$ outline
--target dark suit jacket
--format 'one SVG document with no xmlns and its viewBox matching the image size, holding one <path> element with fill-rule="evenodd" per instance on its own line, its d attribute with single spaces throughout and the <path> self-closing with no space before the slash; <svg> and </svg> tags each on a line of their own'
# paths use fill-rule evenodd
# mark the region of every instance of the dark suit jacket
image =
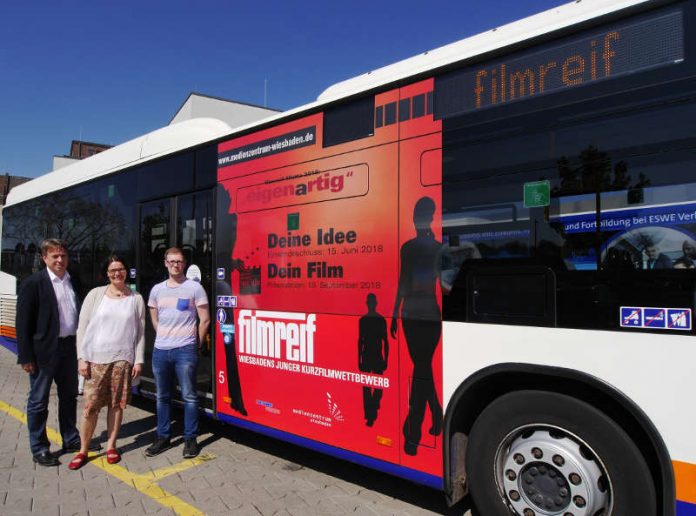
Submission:
<svg viewBox="0 0 696 516">
<path fill-rule="evenodd" d="M 659 253 L 658 256 L 654 262 L 648 261 L 648 269 L 673 269 L 673 264 L 670 258 L 666 255 L 662 253 Z"/>
<path fill-rule="evenodd" d="M 17 304 L 16 330 L 17 334 L 18 354 L 17 363 L 22 364 L 33 362 L 39 366 L 46 364 L 57 353 L 58 339 L 60 332 L 60 325 L 57 300 L 47 269 L 45 268 L 24 279 L 21 283 Z M 82 298 L 82 291 L 76 276 L 71 274 L 71 282 L 76 293 L 78 314 Z"/>
</svg>

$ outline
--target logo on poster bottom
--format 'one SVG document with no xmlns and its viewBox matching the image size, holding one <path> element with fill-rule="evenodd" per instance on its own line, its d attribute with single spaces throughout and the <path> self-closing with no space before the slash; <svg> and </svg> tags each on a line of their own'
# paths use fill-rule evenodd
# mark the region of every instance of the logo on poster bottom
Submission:
<svg viewBox="0 0 696 516">
<path fill-rule="evenodd" d="M 328 415 L 325 415 L 314 412 L 312 412 L 302 409 L 293 408 L 291 412 L 295 415 L 307 418 L 310 423 L 330 428 L 332 427 L 334 422 L 344 422 L 344 417 L 337 403 L 333 401 L 331 394 L 327 391 Z"/>
<path fill-rule="evenodd" d="M 344 419 L 342 413 L 338 407 L 337 403 L 333 402 L 331 395 L 328 391 L 327 393 L 328 405 L 329 410 L 329 414 L 331 418 L 337 421 L 343 421 Z"/>
<path fill-rule="evenodd" d="M 263 406 L 265 411 L 274 414 L 278 415 L 282 412 L 277 408 L 276 408 L 272 402 L 265 401 L 263 400 L 257 399 L 256 401 L 257 405 Z"/>
</svg>

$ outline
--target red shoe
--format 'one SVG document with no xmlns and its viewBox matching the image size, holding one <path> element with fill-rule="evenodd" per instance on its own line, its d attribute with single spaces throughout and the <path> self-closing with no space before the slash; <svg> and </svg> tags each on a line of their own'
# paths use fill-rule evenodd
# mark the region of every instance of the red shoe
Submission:
<svg viewBox="0 0 696 516">
<path fill-rule="evenodd" d="M 81 468 L 88 460 L 88 456 L 82 453 L 78 453 L 70 462 L 67 467 L 71 470 L 77 470 Z"/>
<path fill-rule="evenodd" d="M 111 464 L 115 464 L 121 461 L 121 455 L 117 449 L 106 450 L 106 458 L 108 463 Z"/>
</svg>

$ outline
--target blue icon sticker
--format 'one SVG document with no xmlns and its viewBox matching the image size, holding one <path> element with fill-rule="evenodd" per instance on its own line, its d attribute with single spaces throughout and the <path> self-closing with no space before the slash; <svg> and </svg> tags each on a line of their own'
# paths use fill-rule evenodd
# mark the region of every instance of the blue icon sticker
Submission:
<svg viewBox="0 0 696 516">
<path fill-rule="evenodd" d="M 623 327 L 643 327 L 643 311 L 641 307 L 621 307 L 620 326 Z"/>
<path fill-rule="evenodd" d="M 237 296 L 224 295 L 222 296 L 217 296 L 216 305 L 218 307 L 231 308 L 235 308 L 237 305 Z"/>
<path fill-rule="evenodd" d="M 224 308 L 218 308 L 216 315 L 217 320 L 220 324 L 224 324 L 226 322 L 227 316 L 226 312 Z"/>
<path fill-rule="evenodd" d="M 649 328 L 666 328 L 667 319 L 666 312 L 665 308 L 644 308 L 643 313 L 644 327 Z"/>
<path fill-rule="evenodd" d="M 667 328 L 674 330 L 682 330 L 687 331 L 692 329 L 692 318 L 691 309 L 667 309 Z"/>
<path fill-rule="evenodd" d="M 222 280 L 225 279 L 225 268 L 218 268 L 216 273 L 216 277 L 218 280 Z"/>
<path fill-rule="evenodd" d="M 628 328 L 673 330 L 690 331 L 692 328 L 692 310 L 688 308 L 645 307 L 644 307 L 620 307 L 620 326 Z"/>
<path fill-rule="evenodd" d="M 235 332 L 235 325 L 233 324 L 220 324 L 220 332 L 226 335 L 229 334 L 234 334 Z"/>
</svg>

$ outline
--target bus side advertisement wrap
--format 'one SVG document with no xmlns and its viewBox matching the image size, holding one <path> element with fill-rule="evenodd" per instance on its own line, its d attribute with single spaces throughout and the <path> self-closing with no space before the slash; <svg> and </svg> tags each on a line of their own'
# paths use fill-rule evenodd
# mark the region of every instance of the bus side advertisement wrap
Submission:
<svg viewBox="0 0 696 516">
<path fill-rule="evenodd" d="M 388 274 L 396 260 L 396 236 L 384 230 L 395 224 L 395 194 L 386 187 L 397 180 L 393 144 L 362 152 L 322 159 L 319 144 L 220 169 L 220 174 L 239 175 L 220 184 L 228 193 L 236 219 L 234 228 L 220 225 L 220 231 L 236 231 L 235 245 L 230 251 L 234 267 L 224 272 L 238 298 L 233 320 L 218 325 L 224 348 L 219 350 L 218 370 L 226 372 L 218 378 L 218 411 L 293 434 L 394 463 L 399 461 L 399 437 L 391 431 L 398 426 L 397 362 L 388 356 L 388 342 L 382 341 L 374 364 L 362 364 L 359 352 L 360 331 L 374 332 L 374 340 L 387 339 L 386 311 L 393 293 L 394 278 Z M 284 138 L 293 128 L 279 127 L 272 137 Z M 231 356 L 236 355 L 238 380 L 234 378 Z M 380 181 L 370 182 L 372 170 L 379 170 Z M 321 120 L 313 120 L 317 135 L 321 133 Z M 242 147 L 237 141 L 221 145 L 220 156 L 224 145 Z"/>
<path fill-rule="evenodd" d="M 421 446 L 406 446 L 410 392 L 413 367 L 405 368 L 400 331 L 392 331 L 399 279 L 400 237 L 398 201 L 399 191 L 398 146 L 388 130 L 371 137 L 369 148 L 359 142 L 344 144 L 340 152 L 330 155 L 333 148 L 322 148 L 322 118 L 311 116 L 219 145 L 219 193 L 218 242 L 227 242 L 227 247 L 218 251 L 217 318 L 217 411 L 307 439 L 439 477 L 442 473 L 441 449 L 427 432 L 432 425 L 429 416 Z M 278 147 L 278 142 L 299 142 L 301 136 L 310 134 L 312 141 Z M 408 214 L 410 233 L 414 232 L 412 205 Z M 420 169 L 409 179 L 419 183 Z M 432 323 L 440 328 L 439 313 Z M 441 379 L 441 364 L 435 365 Z"/>
</svg>

